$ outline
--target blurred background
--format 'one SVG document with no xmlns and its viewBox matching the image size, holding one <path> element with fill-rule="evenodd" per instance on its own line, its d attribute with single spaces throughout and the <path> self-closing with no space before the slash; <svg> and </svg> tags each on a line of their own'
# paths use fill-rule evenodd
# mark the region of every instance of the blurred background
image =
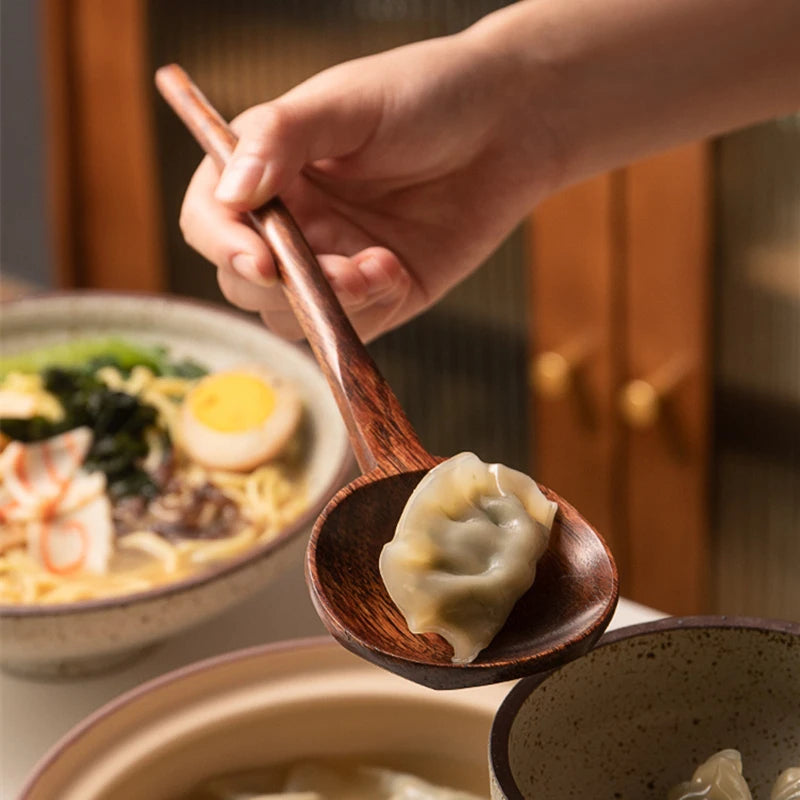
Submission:
<svg viewBox="0 0 800 800">
<path fill-rule="evenodd" d="M 541 205 L 478 272 L 430 312 L 369 346 L 429 449 L 445 456 L 465 449 L 528 471 L 570 500 L 607 537 L 620 566 L 623 595 L 671 613 L 726 613 L 800 619 L 800 116 L 679 148 L 571 188 Z M 152 88 L 152 74 L 159 64 L 178 60 L 228 119 L 254 103 L 269 99 L 330 64 L 418 39 L 455 32 L 502 4 L 488 0 L 170 0 L 1 0 L 0 10 L 1 105 L 0 289 L 5 298 L 29 291 L 81 288 L 173 292 L 223 303 L 211 268 L 182 242 L 177 222 L 181 197 L 201 154 Z"/>
</svg>

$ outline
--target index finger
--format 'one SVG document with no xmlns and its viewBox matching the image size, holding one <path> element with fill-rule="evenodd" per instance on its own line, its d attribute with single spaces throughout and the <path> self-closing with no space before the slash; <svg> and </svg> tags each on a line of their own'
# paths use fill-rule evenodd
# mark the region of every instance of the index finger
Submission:
<svg viewBox="0 0 800 800">
<path fill-rule="evenodd" d="M 275 265 L 267 245 L 247 223 L 242 215 L 219 202 L 214 196 L 214 190 L 219 179 L 219 172 L 208 155 L 203 160 L 193 175 L 184 198 L 180 216 L 180 226 L 186 242 L 220 269 L 237 273 L 246 279 L 261 286 L 273 286 L 276 281 Z"/>
</svg>

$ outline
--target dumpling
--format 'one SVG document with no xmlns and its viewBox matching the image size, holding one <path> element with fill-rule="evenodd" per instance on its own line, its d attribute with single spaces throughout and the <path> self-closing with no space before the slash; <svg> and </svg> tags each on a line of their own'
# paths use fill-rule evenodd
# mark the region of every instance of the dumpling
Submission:
<svg viewBox="0 0 800 800">
<path fill-rule="evenodd" d="M 218 800 L 328 800 L 324 797 L 316 792 L 291 792 L 289 793 L 283 792 L 278 793 L 258 794 L 247 793 L 223 794 L 218 796 Z"/>
<path fill-rule="evenodd" d="M 789 768 L 783 771 L 778 778 L 772 790 L 770 800 L 800 800 L 800 766 Z"/>
<path fill-rule="evenodd" d="M 402 613 L 412 634 L 432 632 L 442 635 L 454 648 L 453 663 L 469 663 L 487 646 L 502 627 L 517 600 L 532 586 L 538 561 L 545 552 L 557 505 L 547 500 L 531 477 L 502 465 L 484 463 L 474 453 L 463 452 L 436 466 L 422 479 L 410 497 L 398 523 L 394 538 L 384 546 L 380 558 L 380 573 L 390 597 Z"/>
<path fill-rule="evenodd" d="M 668 795 L 668 800 L 692 800 L 697 797 L 706 800 L 752 800 L 752 795 L 742 773 L 742 759 L 740 753 L 733 749 L 725 749 L 713 755 L 696 769 L 691 780 L 674 787 Z"/>
<path fill-rule="evenodd" d="M 360 766 L 348 767 L 339 765 L 334 766 L 319 762 L 305 762 L 294 765 L 287 775 L 284 790 L 291 793 L 313 792 L 318 794 L 326 800 L 479 800 L 474 795 L 459 791 L 435 786 L 415 776 L 380 768 Z M 286 797 L 295 797 L 293 793 Z"/>
</svg>

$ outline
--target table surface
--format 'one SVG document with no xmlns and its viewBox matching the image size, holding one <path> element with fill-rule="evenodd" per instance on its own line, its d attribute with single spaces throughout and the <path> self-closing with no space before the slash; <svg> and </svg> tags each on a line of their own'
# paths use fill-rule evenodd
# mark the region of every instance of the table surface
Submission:
<svg viewBox="0 0 800 800">
<path fill-rule="evenodd" d="M 121 693 L 149 679 L 189 663 L 225 652 L 274 641 L 326 634 L 314 610 L 305 588 L 301 565 L 297 565 L 247 602 L 211 621 L 171 639 L 123 669 L 96 677 L 58 682 L 26 679 L 0 673 L 0 798 L 13 800 L 36 762 L 72 727 L 90 713 Z M 661 617 L 663 614 L 621 599 L 610 627 L 618 627 Z"/>
</svg>

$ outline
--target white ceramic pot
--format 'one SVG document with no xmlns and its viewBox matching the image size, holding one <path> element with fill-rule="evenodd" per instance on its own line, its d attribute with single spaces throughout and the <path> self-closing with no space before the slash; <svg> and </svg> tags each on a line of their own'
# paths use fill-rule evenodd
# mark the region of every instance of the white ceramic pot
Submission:
<svg viewBox="0 0 800 800">
<path fill-rule="evenodd" d="M 175 800 L 209 778 L 317 757 L 348 759 L 415 773 L 433 782 L 488 796 L 487 742 L 493 715 L 509 684 L 439 693 L 412 683 L 361 660 L 327 638 L 283 643 L 211 659 L 145 684 L 98 711 L 65 737 L 39 764 L 19 798 L 24 800 Z"/>
</svg>

